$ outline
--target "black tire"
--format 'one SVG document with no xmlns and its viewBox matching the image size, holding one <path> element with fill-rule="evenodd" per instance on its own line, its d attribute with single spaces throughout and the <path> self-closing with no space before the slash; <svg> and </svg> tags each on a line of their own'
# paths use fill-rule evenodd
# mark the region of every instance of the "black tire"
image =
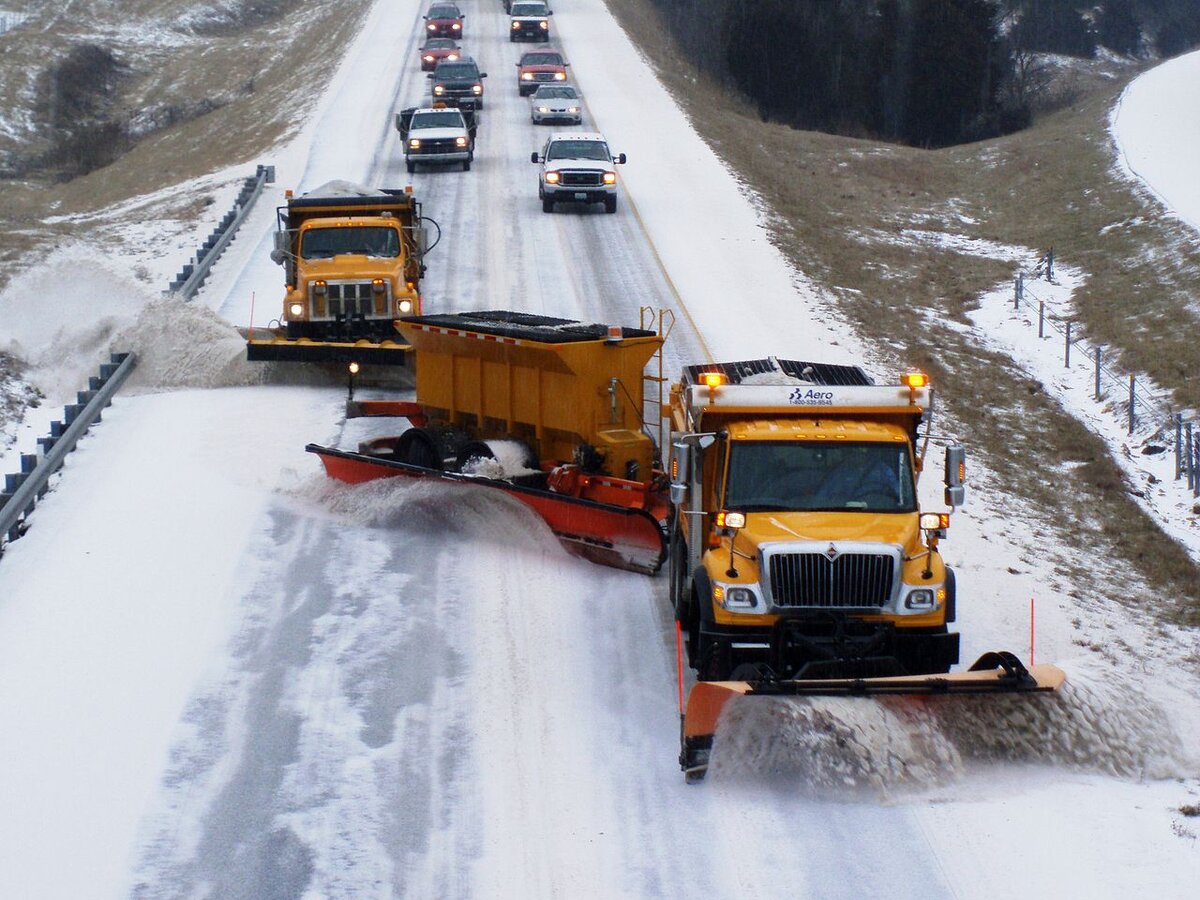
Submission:
<svg viewBox="0 0 1200 900">
<path fill-rule="evenodd" d="M 617 197 L 613 195 L 604 198 L 604 208 L 606 213 L 611 214 L 615 213 L 617 210 Z"/>
<path fill-rule="evenodd" d="M 460 448 L 468 441 L 466 435 L 454 428 L 447 426 L 412 427 L 401 434 L 393 451 L 393 457 L 398 461 L 436 471 L 452 469 Z"/>
<path fill-rule="evenodd" d="M 462 170 L 465 172 L 470 171 L 471 167 L 471 163 L 470 159 L 463 161 L 462 166 Z"/>
<path fill-rule="evenodd" d="M 414 173 L 416 168 L 416 163 L 410 160 L 406 160 L 406 169 L 408 173 Z"/>
<path fill-rule="evenodd" d="M 552 213 L 554 208 L 555 201 L 549 197 L 543 196 L 542 201 L 542 211 L 545 213 Z"/>
</svg>

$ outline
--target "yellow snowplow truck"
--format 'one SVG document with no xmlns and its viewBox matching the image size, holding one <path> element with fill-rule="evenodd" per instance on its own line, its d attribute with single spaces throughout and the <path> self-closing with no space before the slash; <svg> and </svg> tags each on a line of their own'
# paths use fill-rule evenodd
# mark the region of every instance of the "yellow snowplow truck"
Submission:
<svg viewBox="0 0 1200 900">
<path fill-rule="evenodd" d="M 919 430 L 929 411 L 931 394 L 925 376 L 913 374 L 894 386 L 875 385 L 859 367 L 772 359 L 688 367 L 671 393 L 673 531 L 670 552 L 670 588 L 676 613 L 687 639 L 688 660 L 700 679 L 716 681 L 742 677 L 805 678 L 871 677 L 944 673 L 959 659 L 959 639 L 946 628 L 955 618 L 955 578 L 936 549 L 949 524 L 949 512 L 920 513 L 916 489 L 924 452 Z M 947 506 L 962 503 L 965 457 L 961 447 L 947 448 Z"/>
<path fill-rule="evenodd" d="M 371 189 L 346 182 L 330 182 L 298 198 L 288 194 L 287 204 L 280 208 L 272 260 L 284 268 L 286 287 L 281 317 L 265 329 L 251 330 L 246 352 L 251 361 L 349 362 L 404 365 L 407 347 L 394 324 L 400 316 L 421 314 L 420 282 L 425 270 L 423 259 L 428 247 L 426 220 L 411 190 Z"/>
<path fill-rule="evenodd" d="M 1064 681 L 1063 672 L 1052 665 L 1026 666 L 1011 652 L 984 653 L 968 670 L 948 673 L 959 657 L 959 636 L 947 628 L 955 620 L 955 577 L 937 550 L 949 526 L 950 512 L 920 512 L 917 484 L 928 446 L 932 391 L 924 374 L 907 374 L 896 385 L 875 385 L 859 367 L 770 359 L 687 367 L 680 382 L 672 386 L 669 413 L 671 429 L 670 498 L 673 512 L 670 552 L 670 588 L 682 643 L 698 678 L 684 708 L 682 658 L 680 662 L 681 765 L 689 781 L 703 777 L 725 704 L 753 697 L 915 695 L 1054 692 Z M 950 445 L 945 456 L 945 505 L 953 509 L 964 500 L 965 452 Z"/>
</svg>

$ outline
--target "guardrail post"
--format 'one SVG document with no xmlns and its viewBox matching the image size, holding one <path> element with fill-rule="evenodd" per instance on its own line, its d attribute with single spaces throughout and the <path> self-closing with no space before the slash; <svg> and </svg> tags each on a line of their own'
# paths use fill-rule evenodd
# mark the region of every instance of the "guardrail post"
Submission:
<svg viewBox="0 0 1200 900">
<path fill-rule="evenodd" d="M 1072 323 L 1069 319 L 1066 324 L 1065 354 L 1064 361 L 1064 366 L 1069 369 L 1070 366 L 1070 353 L 1072 334 Z"/>
</svg>

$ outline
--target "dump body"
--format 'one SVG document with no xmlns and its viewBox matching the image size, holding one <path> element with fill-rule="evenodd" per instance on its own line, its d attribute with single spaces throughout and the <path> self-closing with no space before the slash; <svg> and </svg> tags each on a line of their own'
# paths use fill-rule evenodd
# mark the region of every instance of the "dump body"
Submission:
<svg viewBox="0 0 1200 900">
<path fill-rule="evenodd" d="M 292 198 L 278 212 L 279 229 L 272 258 L 284 267 L 285 291 L 282 314 L 269 339 L 252 335 L 248 350 L 249 359 L 355 360 L 361 362 L 402 362 L 403 345 L 394 325 L 399 316 L 421 312 L 420 280 L 423 274 L 424 238 L 420 205 L 408 190 L 376 190 L 340 182 L 332 182 L 302 197 Z"/>
<path fill-rule="evenodd" d="M 672 594 L 677 616 L 687 632 L 691 663 L 703 680 L 725 680 L 742 664 L 779 677 L 858 677 L 946 672 L 958 659 L 958 637 L 946 628 L 954 618 L 954 578 L 935 548 L 942 529 L 922 530 L 916 490 L 920 467 L 916 432 L 929 407 L 929 389 L 875 385 L 856 367 L 769 359 L 688 368 L 671 392 L 671 427 L 681 473 L 676 480 L 676 527 L 672 539 Z M 706 377 L 722 383 L 706 387 Z"/>
<path fill-rule="evenodd" d="M 654 332 L 619 327 L 612 338 L 605 327 L 506 311 L 403 318 L 398 327 L 417 355 L 417 396 L 433 421 L 450 424 L 477 438 L 514 438 L 528 443 L 539 460 L 570 461 L 590 447 L 602 458 L 601 472 L 632 480 L 648 478 L 654 464 L 653 440 L 642 430 L 643 368 L 663 343 Z"/>
</svg>

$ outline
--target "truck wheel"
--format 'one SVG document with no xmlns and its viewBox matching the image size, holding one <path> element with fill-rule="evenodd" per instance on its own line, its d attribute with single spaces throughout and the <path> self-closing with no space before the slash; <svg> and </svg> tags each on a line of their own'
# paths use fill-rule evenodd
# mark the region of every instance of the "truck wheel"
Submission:
<svg viewBox="0 0 1200 900">
<path fill-rule="evenodd" d="M 614 194 L 614 196 L 605 197 L 604 202 L 604 208 L 606 213 L 611 214 L 616 212 L 617 208 L 617 198 Z"/>
<path fill-rule="evenodd" d="M 545 213 L 552 213 L 553 211 L 555 201 L 549 197 L 542 197 L 542 211 Z"/>
<path fill-rule="evenodd" d="M 416 168 L 416 163 L 410 160 L 406 160 L 406 169 L 408 173 L 414 173 Z"/>
<path fill-rule="evenodd" d="M 463 172 L 470 171 L 471 166 L 471 162 L 469 159 L 462 162 L 462 167 Z"/>
<path fill-rule="evenodd" d="M 442 471 L 453 467 L 460 449 L 467 442 L 467 435 L 452 426 L 436 426 L 414 427 L 402 433 L 396 443 L 393 452 L 393 457 L 398 461 L 436 471 Z"/>
</svg>

